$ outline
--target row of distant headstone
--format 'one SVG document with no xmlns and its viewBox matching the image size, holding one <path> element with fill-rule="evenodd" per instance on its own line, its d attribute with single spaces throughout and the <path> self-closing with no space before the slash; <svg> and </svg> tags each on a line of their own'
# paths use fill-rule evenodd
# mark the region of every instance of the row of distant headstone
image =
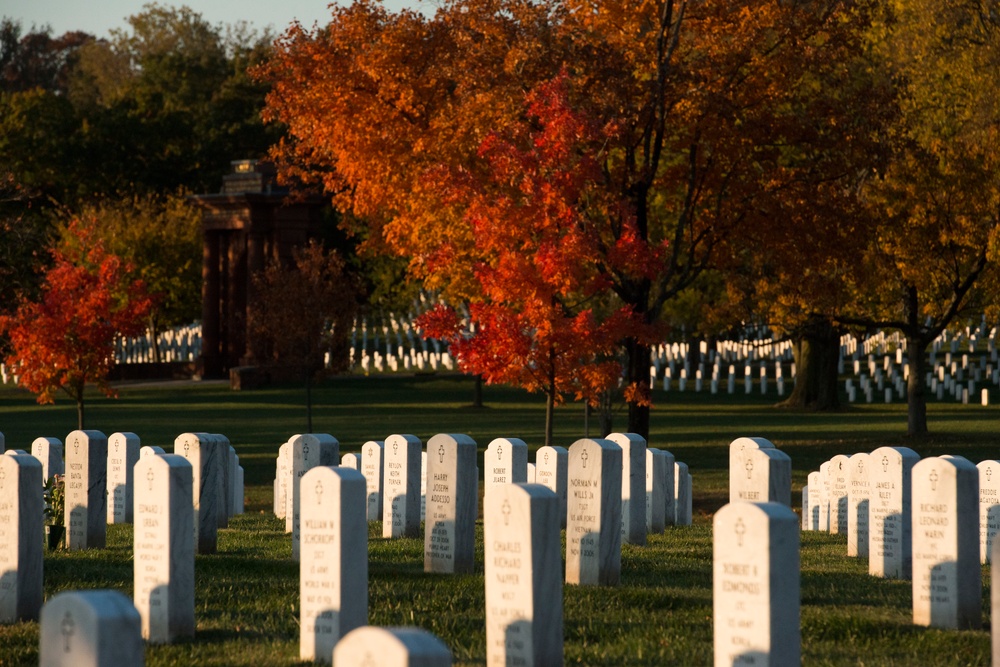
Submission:
<svg viewBox="0 0 1000 667">
<path fill-rule="evenodd" d="M 1000 461 L 988 460 L 975 465 L 962 456 L 921 457 L 906 447 L 882 447 L 870 453 L 836 456 L 808 476 L 808 484 L 803 489 L 803 529 L 847 534 L 847 555 L 869 559 L 869 574 L 889 578 L 912 579 L 913 585 L 913 623 L 951 629 L 965 629 L 981 627 L 981 563 L 991 562 L 1000 527 Z"/>
<path fill-rule="evenodd" d="M 647 532 L 662 533 L 667 525 L 691 523 L 690 474 L 668 451 L 647 447 L 644 438 L 628 433 L 580 440 L 569 447 L 541 447 L 536 454 L 532 481 L 527 444 L 516 438 L 495 438 L 485 451 L 484 526 L 487 664 L 560 665 L 563 657 L 561 528 L 567 528 L 565 582 L 584 585 L 614 585 L 620 581 L 622 542 L 645 545 Z M 384 538 L 419 537 L 421 460 L 426 476 L 424 570 L 435 573 L 466 573 L 474 571 L 475 534 L 479 497 L 478 445 L 464 434 L 438 434 L 424 443 L 414 435 L 397 434 L 364 444 L 359 455 L 339 456 L 339 441 L 327 434 L 294 435 L 279 451 L 275 484 L 275 513 L 285 513 L 286 530 L 292 534 L 293 556 L 300 561 L 300 658 L 339 664 L 340 639 L 367 621 L 367 521 L 382 521 Z"/>
<path fill-rule="evenodd" d="M 40 646 L 42 665 L 134 665 L 143 663 L 143 639 L 157 644 L 194 634 L 194 554 L 216 551 L 218 528 L 227 526 L 229 518 L 243 511 L 242 468 L 228 439 L 221 434 L 185 433 L 175 439 L 173 455 L 156 446 L 140 446 L 139 438 L 130 433 L 114 434 L 110 439 L 97 430 L 70 432 L 65 443 L 65 520 L 68 549 L 104 548 L 107 522 L 134 522 L 134 600 L 116 591 L 65 592 L 43 604 L 43 481 L 62 465 L 61 443 L 52 437 L 35 440 L 32 455 L 20 450 L 7 450 L 0 458 L 0 623 L 41 617 Z"/>
<path fill-rule="evenodd" d="M 981 562 L 992 560 L 992 577 L 998 577 L 1000 538 L 1000 461 L 983 461 L 977 466 L 960 456 L 921 457 L 906 447 L 881 447 L 870 453 L 836 456 L 808 475 L 808 484 L 803 488 L 801 529 L 847 534 L 847 556 L 868 558 L 870 575 L 912 580 L 913 623 L 919 625 L 948 629 L 971 629 L 981 627 Z M 713 532 L 714 568 L 713 592 L 716 664 L 798 664 L 800 654 L 798 521 L 784 499 L 789 491 L 790 460 L 764 438 L 740 438 L 730 445 L 730 503 L 715 515 Z M 993 618 L 1000 618 L 1000 587 L 994 586 L 992 597 Z M 993 664 L 1000 664 L 1000 632 L 993 631 Z"/>
</svg>

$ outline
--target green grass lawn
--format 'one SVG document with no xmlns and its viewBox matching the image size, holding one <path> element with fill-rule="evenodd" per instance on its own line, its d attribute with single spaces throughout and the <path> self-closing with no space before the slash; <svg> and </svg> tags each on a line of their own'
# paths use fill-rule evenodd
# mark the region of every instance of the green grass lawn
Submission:
<svg viewBox="0 0 1000 667">
<path fill-rule="evenodd" d="M 907 445 L 923 456 L 955 453 L 976 461 L 997 457 L 998 408 L 943 402 L 928 406 L 931 436 L 917 440 L 905 437 L 906 405 L 856 405 L 835 413 L 807 413 L 771 408 L 775 398 L 655 393 L 650 445 L 667 449 L 689 465 L 694 483 L 695 525 L 650 537 L 648 547 L 623 546 L 621 586 L 613 588 L 564 587 L 565 651 L 568 665 L 704 665 L 712 662 L 711 515 L 728 499 L 728 443 L 739 436 L 765 436 L 792 457 L 794 506 L 807 474 L 835 454 L 869 451 L 884 445 Z M 162 387 L 123 387 L 117 401 L 94 395 L 87 407 L 88 426 L 105 432 L 134 431 L 144 442 L 171 450 L 174 437 L 185 431 L 223 432 L 233 444 L 246 471 L 247 511 L 219 533 L 219 554 L 196 557 L 197 637 L 190 642 L 147 648 L 148 665 L 295 665 L 298 654 L 298 572 L 283 525 L 271 512 L 274 456 L 289 436 L 306 430 L 302 390 L 291 387 L 232 393 L 225 385 L 205 384 Z M 865 562 L 847 558 L 845 536 L 802 533 L 801 572 L 803 663 L 813 665 L 988 665 L 989 631 L 947 632 L 912 626 L 910 583 L 869 578 Z M 453 377 L 352 377 L 330 380 L 314 391 L 313 431 L 335 434 L 343 452 L 358 452 L 363 442 L 396 433 L 413 433 L 425 441 L 437 432 L 467 432 L 483 450 L 493 437 L 520 437 L 533 449 L 544 444 L 544 402 L 540 397 L 501 387 L 484 388 L 485 408 L 472 408 L 472 380 Z M 382 540 L 380 524 L 371 524 L 369 539 L 369 621 L 377 625 L 418 625 L 436 634 L 452 649 L 457 665 L 485 664 L 484 597 L 480 527 L 478 574 L 456 576 L 426 575 L 422 563 L 422 539 Z M 44 595 L 80 588 L 112 588 L 132 596 L 131 526 L 109 526 L 107 550 L 46 553 Z M 27 449 L 37 436 L 65 437 L 76 426 L 75 405 L 36 406 L 31 396 L 4 386 L 0 391 L 0 426 L 9 448 Z M 37 664 L 38 623 L 0 626 L 0 666 Z M 554 444 L 567 446 L 584 434 L 583 407 L 573 404 L 558 408 Z M 983 611 L 989 628 L 989 579 L 984 567 Z M 627 418 L 620 412 L 614 426 L 624 430 Z"/>
</svg>

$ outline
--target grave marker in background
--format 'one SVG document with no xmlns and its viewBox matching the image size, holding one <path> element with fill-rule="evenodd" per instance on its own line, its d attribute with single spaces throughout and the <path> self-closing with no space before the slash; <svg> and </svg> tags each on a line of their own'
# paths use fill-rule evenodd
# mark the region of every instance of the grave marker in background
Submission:
<svg viewBox="0 0 1000 667">
<path fill-rule="evenodd" d="M 32 442 L 31 449 L 31 455 L 36 457 L 41 463 L 42 467 L 43 481 L 47 481 L 57 474 L 62 475 L 64 471 L 63 446 L 62 441 L 57 438 L 51 437 L 39 437 Z"/>
<path fill-rule="evenodd" d="M 129 432 L 115 432 L 108 439 L 107 480 L 107 524 L 132 523 L 133 513 L 133 468 L 139 458 L 140 440 L 136 434 Z"/>
<path fill-rule="evenodd" d="M 300 552 L 300 528 L 301 524 L 299 515 L 301 490 L 300 483 L 303 476 L 315 466 L 338 466 L 340 462 L 339 441 L 331 435 L 323 433 L 314 434 L 298 434 L 291 437 L 288 442 L 290 448 L 292 461 L 290 491 L 291 507 L 286 512 L 286 533 L 291 527 L 292 541 L 292 559 L 298 561 Z"/>
<path fill-rule="evenodd" d="M 485 494 L 489 493 L 492 487 L 499 484 L 527 483 L 528 446 L 523 440 L 515 438 L 498 438 L 491 441 L 488 445 L 484 455 L 485 475 L 484 484 Z"/>
<path fill-rule="evenodd" d="M 835 455 L 830 461 L 829 473 L 830 477 L 829 490 L 829 529 L 831 534 L 846 534 L 848 523 L 848 505 L 850 466 L 850 459 L 844 455 Z"/>
<path fill-rule="evenodd" d="M 689 472 L 689 468 L 687 464 L 683 462 L 676 462 L 674 471 L 675 485 L 675 495 L 674 499 L 675 513 L 675 525 L 680 526 L 688 526 L 692 524 L 692 478 Z"/>
<path fill-rule="evenodd" d="M 192 465 L 193 531 L 197 553 L 205 554 L 215 553 L 217 549 L 218 520 L 215 514 L 223 509 L 220 505 L 220 496 L 223 492 L 221 474 L 221 443 L 213 436 L 207 433 L 184 433 L 176 438 L 174 444 L 174 454 L 184 457 Z"/>
<path fill-rule="evenodd" d="M 848 546 L 847 555 L 865 558 L 869 557 L 869 520 L 871 488 L 868 475 L 871 464 L 870 455 L 866 453 L 858 453 L 849 458 L 847 530 Z"/>
<path fill-rule="evenodd" d="M 806 529 L 812 531 L 819 531 L 820 515 L 822 507 L 821 500 L 821 486 L 822 488 L 821 474 L 819 471 L 809 472 L 807 479 L 807 484 L 809 491 L 809 516 L 806 523 Z"/>
<path fill-rule="evenodd" d="M 420 507 L 421 453 L 422 443 L 416 436 L 395 434 L 389 436 L 385 441 L 384 455 L 383 502 L 383 537 L 418 537 L 420 528 Z"/>
<path fill-rule="evenodd" d="M 920 458 L 912 449 L 902 447 L 881 447 L 872 452 L 869 459 L 869 485 L 870 495 L 869 518 L 869 574 L 890 578 L 909 579 L 912 571 L 911 516 L 911 470 Z"/>
<path fill-rule="evenodd" d="M 622 542 L 640 545 L 646 545 L 646 441 L 642 436 L 632 433 L 611 433 L 606 438 L 616 444 L 622 449 Z"/>
<path fill-rule="evenodd" d="M 750 459 L 750 452 L 762 449 L 774 449 L 774 445 L 769 440 L 759 437 L 740 437 L 730 443 L 729 448 L 729 486 L 730 490 L 729 497 L 731 503 L 740 500 L 748 500 L 746 496 L 748 480 L 752 479 L 748 474 L 748 463 Z"/>
<path fill-rule="evenodd" d="M 535 482 L 547 487 L 557 495 L 560 505 L 560 527 L 565 529 L 566 523 L 567 493 L 568 459 L 568 449 L 558 446 L 543 446 L 536 451 L 535 460 Z"/>
<path fill-rule="evenodd" d="M 383 478 L 384 474 L 383 465 L 384 441 L 368 441 L 361 448 L 361 471 L 365 477 L 367 490 L 366 503 L 367 521 L 381 521 L 383 513 Z"/>
<path fill-rule="evenodd" d="M 621 448 L 610 440 L 598 439 L 581 439 L 574 443 L 568 450 L 568 498 L 566 540 L 566 583 L 585 585 L 615 585 L 619 582 L 621 565 Z"/>
<path fill-rule="evenodd" d="M 980 462 L 977 466 L 979 473 L 979 486 L 980 502 L 979 507 L 980 529 L 980 558 L 983 563 L 990 562 L 994 542 L 997 535 L 1000 531 L 1000 461 L 988 460 Z"/>
<path fill-rule="evenodd" d="M 66 440 L 65 520 L 67 548 L 71 550 L 101 548 L 106 545 L 107 487 L 107 437 L 97 430 L 78 430 L 70 433 Z"/>
<path fill-rule="evenodd" d="M 427 475 L 429 488 L 424 546 L 424 570 L 428 572 L 451 573 L 468 573 L 474 570 L 475 538 L 475 526 L 478 513 L 478 477 L 476 471 L 477 445 L 473 439 L 463 434 L 436 434 L 427 443 L 428 464 Z"/>
</svg>

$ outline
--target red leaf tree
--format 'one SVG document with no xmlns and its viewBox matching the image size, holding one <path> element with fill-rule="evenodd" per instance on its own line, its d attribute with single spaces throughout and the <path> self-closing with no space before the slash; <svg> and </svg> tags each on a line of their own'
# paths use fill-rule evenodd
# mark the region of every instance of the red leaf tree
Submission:
<svg viewBox="0 0 1000 667">
<path fill-rule="evenodd" d="M 76 219 L 70 222 L 66 242 L 52 250 L 53 263 L 44 276 L 39 301 L 22 299 L 13 315 L 0 318 L 0 329 L 9 339 L 10 351 L 5 362 L 19 375 L 20 384 L 36 394 L 39 404 L 53 403 L 58 390 L 66 392 L 77 404 L 78 428 L 84 428 L 84 391 L 87 383 L 93 383 L 108 396 L 117 396 L 108 383 L 108 374 L 115 363 L 114 344 L 117 336 L 134 336 L 143 332 L 145 319 L 153 305 L 153 298 L 148 294 L 142 281 L 134 279 L 132 266 L 107 250 L 92 232 L 93 220 Z"/>
<path fill-rule="evenodd" d="M 622 234 L 620 247 L 604 248 L 590 216 L 607 214 L 610 207 L 623 225 L 635 225 L 626 205 L 602 200 L 599 148 L 616 129 L 594 123 L 571 105 L 567 77 L 560 76 L 529 93 L 524 120 L 503 133 L 493 132 L 482 143 L 478 152 L 484 167 L 481 173 L 466 172 L 437 174 L 442 190 L 469 204 L 464 217 L 473 231 L 476 261 L 474 270 L 476 294 L 469 308 L 471 325 L 464 329 L 454 311 L 442 306 L 424 315 L 418 322 L 427 335 L 450 340 L 452 351 L 464 371 L 482 375 L 486 383 L 508 383 L 547 395 L 546 443 L 551 443 L 554 407 L 570 394 L 596 405 L 601 393 L 617 384 L 623 370 L 615 355 L 622 339 L 644 328 L 627 305 L 609 299 L 605 265 L 641 267 L 655 259 L 645 256 L 648 245 L 626 243 L 629 233 Z M 446 263 L 462 261 L 453 245 L 444 243 L 430 261 Z"/>
</svg>

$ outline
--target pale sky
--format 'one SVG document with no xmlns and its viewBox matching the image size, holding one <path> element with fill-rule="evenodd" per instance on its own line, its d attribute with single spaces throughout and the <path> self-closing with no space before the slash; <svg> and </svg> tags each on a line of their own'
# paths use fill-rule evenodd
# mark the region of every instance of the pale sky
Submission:
<svg viewBox="0 0 1000 667">
<path fill-rule="evenodd" d="M 33 27 L 51 26 L 54 37 L 72 30 L 81 30 L 99 37 L 107 37 L 112 29 L 127 29 L 126 17 L 142 12 L 146 0 L 0 0 L 0 16 L 20 21 L 23 35 Z M 307 27 L 311 27 L 315 21 L 325 25 L 330 15 L 327 0 L 182 0 L 159 2 L 164 6 L 186 6 L 201 14 L 204 19 L 213 25 L 221 23 L 231 24 L 244 20 L 260 30 L 271 26 L 276 33 L 281 33 L 286 26 L 297 20 Z M 409 6 L 432 14 L 433 7 L 428 0 L 384 0 L 385 6 L 392 11 Z"/>
</svg>

